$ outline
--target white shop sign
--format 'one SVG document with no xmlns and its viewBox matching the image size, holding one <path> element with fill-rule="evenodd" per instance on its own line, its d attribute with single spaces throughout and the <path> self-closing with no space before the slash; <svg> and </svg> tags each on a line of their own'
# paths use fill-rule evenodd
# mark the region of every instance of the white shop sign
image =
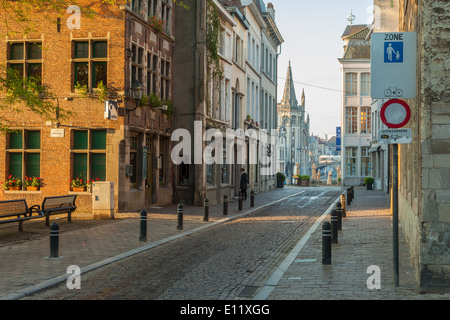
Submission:
<svg viewBox="0 0 450 320">
<path fill-rule="evenodd" d="M 50 136 L 56 138 L 61 138 L 65 136 L 65 134 L 64 129 L 51 129 Z"/>
</svg>

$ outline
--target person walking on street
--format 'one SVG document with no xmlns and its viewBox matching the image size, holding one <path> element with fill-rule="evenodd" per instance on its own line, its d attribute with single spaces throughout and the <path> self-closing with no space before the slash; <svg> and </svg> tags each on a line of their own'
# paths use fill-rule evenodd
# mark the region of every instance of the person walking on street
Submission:
<svg viewBox="0 0 450 320">
<path fill-rule="evenodd" d="M 241 168 L 240 188 L 242 194 L 243 200 L 246 200 L 247 198 L 247 193 L 248 177 L 247 173 L 246 173 L 244 168 Z"/>
</svg>

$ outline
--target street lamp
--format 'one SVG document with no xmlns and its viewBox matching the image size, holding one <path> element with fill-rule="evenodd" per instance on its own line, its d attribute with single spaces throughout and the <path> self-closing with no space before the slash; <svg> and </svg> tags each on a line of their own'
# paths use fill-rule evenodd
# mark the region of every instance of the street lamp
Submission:
<svg viewBox="0 0 450 320">
<path fill-rule="evenodd" d="M 129 97 L 134 100 L 136 105 L 135 106 L 133 109 L 127 109 L 127 113 L 128 113 L 135 110 L 138 107 L 139 103 L 139 102 L 142 98 L 143 92 L 144 90 L 142 86 L 139 82 L 134 82 L 132 86 L 129 90 Z"/>
</svg>

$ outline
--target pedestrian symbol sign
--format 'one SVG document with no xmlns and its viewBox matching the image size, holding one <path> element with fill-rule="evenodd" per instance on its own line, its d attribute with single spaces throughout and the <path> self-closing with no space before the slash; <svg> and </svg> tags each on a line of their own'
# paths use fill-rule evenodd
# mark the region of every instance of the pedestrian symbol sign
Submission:
<svg viewBox="0 0 450 320">
<path fill-rule="evenodd" d="M 409 99 L 415 98 L 416 94 L 417 44 L 417 34 L 414 32 L 394 32 L 390 33 L 380 32 L 376 32 L 371 35 L 371 97 L 374 99 L 390 99 L 394 98 Z"/>
<path fill-rule="evenodd" d="M 384 55 L 384 62 L 387 63 L 403 63 L 403 42 L 385 42 L 384 46 L 385 50 Z"/>
</svg>

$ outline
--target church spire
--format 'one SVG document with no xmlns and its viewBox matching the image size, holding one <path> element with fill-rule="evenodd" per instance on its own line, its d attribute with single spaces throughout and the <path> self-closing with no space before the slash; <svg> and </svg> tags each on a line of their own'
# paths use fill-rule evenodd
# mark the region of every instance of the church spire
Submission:
<svg viewBox="0 0 450 320">
<path fill-rule="evenodd" d="M 301 104 L 304 108 L 305 106 L 305 94 L 304 89 L 302 89 Z"/>
<path fill-rule="evenodd" d="M 287 73 L 285 86 L 284 91 L 283 98 L 281 103 L 284 105 L 290 105 L 290 107 L 297 107 L 298 103 L 296 97 L 293 79 L 292 74 L 291 64 L 289 60 L 289 64 Z"/>
</svg>

